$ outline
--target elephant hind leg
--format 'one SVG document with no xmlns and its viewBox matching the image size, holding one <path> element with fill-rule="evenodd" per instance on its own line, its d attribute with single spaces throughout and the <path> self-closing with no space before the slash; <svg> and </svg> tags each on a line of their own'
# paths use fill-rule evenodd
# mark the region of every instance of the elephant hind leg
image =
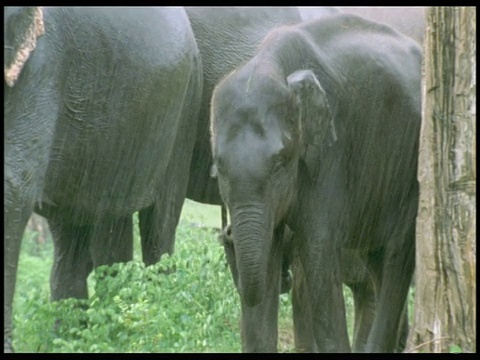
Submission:
<svg viewBox="0 0 480 360">
<path fill-rule="evenodd" d="M 398 331 L 397 340 L 396 344 L 395 352 L 400 353 L 401 353 L 405 350 L 407 343 L 408 336 L 409 330 L 408 307 L 408 299 L 405 303 L 401 321 Z"/>
<path fill-rule="evenodd" d="M 53 301 L 72 297 L 82 299 L 88 299 L 87 278 L 93 266 L 89 250 L 90 242 L 93 229 L 92 225 L 76 225 L 62 219 L 54 217 L 48 220 L 54 243 L 54 260 L 50 279 L 51 297 Z"/>
<path fill-rule="evenodd" d="M 343 249 L 342 254 L 342 259 L 343 281 L 352 291 L 354 302 L 354 326 L 352 350 L 355 352 L 362 352 L 365 346 L 375 317 L 375 306 L 376 302 L 375 289 L 379 285 L 374 284 L 374 280 L 368 271 L 365 258 L 355 251 Z"/>
<path fill-rule="evenodd" d="M 175 238 L 175 233 L 180 217 L 182 208 L 186 194 L 188 178 L 188 163 L 182 163 L 182 161 L 177 153 L 178 163 L 171 160 L 167 172 L 168 176 L 164 183 L 163 189 L 158 192 L 157 197 L 154 204 L 139 211 L 139 223 L 141 239 L 143 260 L 146 266 L 159 262 L 162 255 L 166 253 L 173 254 Z"/>
<path fill-rule="evenodd" d="M 94 231 L 90 245 L 90 254 L 95 268 L 102 265 L 111 265 L 120 262 L 127 262 L 133 260 L 133 225 L 132 214 L 126 216 L 117 218 L 106 218 L 95 222 Z"/>
<path fill-rule="evenodd" d="M 117 262 L 125 262 L 133 259 L 133 240 L 132 219 L 129 215 L 122 218 L 97 220 L 93 223 L 78 225 L 67 221 L 61 217 L 52 217 L 49 222 L 55 246 L 54 261 L 50 280 L 52 301 L 71 297 L 76 298 L 88 298 L 87 277 L 94 267 L 102 265 L 110 265 Z"/>
<path fill-rule="evenodd" d="M 372 281 L 367 277 L 364 281 L 352 284 L 346 283 L 352 291 L 354 302 L 354 327 L 353 344 L 352 348 L 353 352 L 362 352 L 367 342 L 368 336 L 372 326 L 375 314 L 375 294 Z"/>
<path fill-rule="evenodd" d="M 415 262 L 414 225 L 409 231 L 410 239 L 397 238 L 392 241 L 393 246 L 385 248 L 382 262 L 372 261 L 375 256 L 370 256 L 370 261 L 369 268 L 375 270 L 377 281 L 380 285 L 377 295 L 376 315 L 369 336 L 365 350 L 367 352 L 392 352 L 401 350 L 405 345 L 404 343 L 408 333 L 408 314 L 406 310 L 409 286 L 413 275 Z"/>
</svg>

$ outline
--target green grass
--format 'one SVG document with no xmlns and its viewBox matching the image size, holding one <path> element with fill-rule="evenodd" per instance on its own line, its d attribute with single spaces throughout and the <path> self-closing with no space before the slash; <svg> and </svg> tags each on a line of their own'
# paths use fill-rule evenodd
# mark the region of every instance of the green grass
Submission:
<svg viewBox="0 0 480 360">
<path fill-rule="evenodd" d="M 182 211 L 181 216 L 181 220 L 186 221 L 191 221 L 202 226 L 206 227 L 217 228 L 221 228 L 221 210 L 220 206 L 208 205 L 201 204 L 190 200 L 186 198 Z"/>
<path fill-rule="evenodd" d="M 220 207 L 205 206 L 186 200 L 176 236 L 175 254 L 171 257 L 165 256 L 159 264 L 146 268 L 142 265 L 138 229 L 135 225 L 134 262 L 96 269 L 89 277 L 89 299 L 81 301 L 72 299 L 53 303 L 49 302 L 49 278 L 52 262 L 52 239 L 41 245 L 33 241 L 34 232 L 25 231 L 20 259 L 14 305 L 14 346 L 17 352 L 241 352 L 239 329 L 240 309 L 238 296 L 225 260 L 223 249 L 217 239 L 217 234 L 211 228 L 220 228 Z M 290 295 L 285 294 L 280 296 L 279 329 L 279 351 L 292 352 L 294 347 L 292 325 Z M 352 326 L 353 301 L 349 290 L 345 287 L 345 295 L 350 335 Z M 167 276 L 161 272 L 172 267 L 177 270 Z M 138 225 L 138 219 L 135 215 L 134 222 Z"/>
</svg>

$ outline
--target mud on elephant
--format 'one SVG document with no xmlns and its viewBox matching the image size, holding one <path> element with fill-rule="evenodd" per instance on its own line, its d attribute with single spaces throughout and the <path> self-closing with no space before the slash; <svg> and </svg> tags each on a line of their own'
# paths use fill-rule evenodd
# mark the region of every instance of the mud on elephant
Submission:
<svg viewBox="0 0 480 360">
<path fill-rule="evenodd" d="M 86 277 L 95 266 L 132 259 L 132 214 L 139 210 L 144 260 L 148 265 L 157 261 L 163 253 L 172 251 L 174 235 L 186 191 L 203 85 L 199 53 L 187 16 L 182 8 L 125 8 L 50 7 L 46 8 L 5 8 L 4 58 L 5 66 L 4 103 L 5 107 L 4 244 L 5 253 L 4 264 L 4 350 L 12 351 L 12 307 L 21 237 L 30 214 L 34 211 L 48 218 L 55 245 L 54 263 L 51 276 L 51 295 L 53 300 L 69 297 L 83 298 L 87 296 Z"/>
<path fill-rule="evenodd" d="M 283 252 L 283 225 L 288 225 L 295 233 L 295 249 L 304 272 L 308 299 L 312 312 L 313 335 L 319 352 L 349 351 L 342 291 L 342 251 L 357 251 L 372 278 L 377 300 L 375 315 L 362 352 L 394 351 L 414 266 L 414 240 L 418 193 L 416 174 L 419 127 L 421 116 L 420 78 L 421 50 L 415 42 L 386 26 L 351 15 L 342 14 L 302 24 L 274 29 L 262 42 L 253 58 L 224 78 L 214 91 L 211 110 L 212 151 L 217 171 L 221 196 L 228 207 L 231 220 L 242 312 L 242 351 L 277 351 L 278 299 Z"/>
</svg>

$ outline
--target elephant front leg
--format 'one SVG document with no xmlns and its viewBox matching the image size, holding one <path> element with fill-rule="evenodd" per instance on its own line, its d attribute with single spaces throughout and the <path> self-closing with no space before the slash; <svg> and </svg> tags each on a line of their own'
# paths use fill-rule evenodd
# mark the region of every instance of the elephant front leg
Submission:
<svg viewBox="0 0 480 360">
<path fill-rule="evenodd" d="M 313 330 L 318 352 L 350 352 L 350 347 L 347 330 L 342 283 L 340 273 L 340 263 L 332 241 L 333 237 L 318 233 L 320 231 L 311 231 L 309 237 L 304 241 L 300 241 L 301 245 L 299 251 L 301 261 L 304 266 L 304 270 L 306 286 L 308 290 L 308 300 L 311 306 L 312 314 Z M 319 226 L 315 229 L 325 229 L 325 226 Z"/>
<path fill-rule="evenodd" d="M 314 335 L 312 316 L 312 311 L 308 291 L 305 280 L 305 276 L 303 267 L 297 254 L 295 252 L 294 255 L 292 265 L 293 278 L 292 295 L 292 302 L 295 348 L 297 352 L 311 352 L 313 353 L 318 351 Z"/>
<path fill-rule="evenodd" d="M 278 310 L 280 287 L 280 278 L 282 257 L 283 253 L 281 243 L 275 241 L 269 255 L 267 271 L 267 283 L 266 290 L 261 302 L 257 305 L 252 307 L 246 305 L 242 299 L 241 304 L 242 316 L 241 325 L 242 352 L 277 352 L 278 328 Z"/>
</svg>

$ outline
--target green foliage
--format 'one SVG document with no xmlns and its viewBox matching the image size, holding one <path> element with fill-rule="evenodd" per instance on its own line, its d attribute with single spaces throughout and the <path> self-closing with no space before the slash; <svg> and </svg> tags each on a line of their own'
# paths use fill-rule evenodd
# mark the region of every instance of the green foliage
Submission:
<svg viewBox="0 0 480 360">
<path fill-rule="evenodd" d="M 182 222 L 177 232 L 176 252 L 172 257 L 164 256 L 159 264 L 145 268 L 139 261 L 100 267 L 93 272 L 93 293 L 88 300 L 69 299 L 53 303 L 48 301 L 48 282 L 43 286 L 31 286 L 26 292 L 23 285 L 15 304 L 15 346 L 18 351 L 37 352 L 219 352 L 240 351 L 239 324 L 239 302 L 224 257 L 223 250 L 212 231 L 190 227 Z M 24 268 L 33 259 L 29 255 L 20 266 Z M 26 282 L 31 283 L 40 279 L 31 279 Z"/>
<path fill-rule="evenodd" d="M 159 264 L 148 267 L 142 265 L 137 213 L 134 217 L 135 256 L 133 262 L 97 268 L 89 277 L 89 288 L 90 298 L 86 300 L 69 299 L 53 303 L 49 299 L 49 279 L 52 263 L 53 246 L 51 240 L 42 245 L 32 241 L 33 233 L 26 231 L 23 241 L 18 273 L 16 293 L 14 303 L 14 347 L 19 352 L 240 352 L 240 305 L 223 252 L 214 232 L 198 225 L 203 225 L 204 214 L 198 216 L 190 209 L 184 213 L 177 230 L 174 256 L 164 256 Z M 281 294 L 280 299 L 279 322 L 279 352 L 294 352 L 291 300 L 291 294 Z M 349 289 L 344 287 L 349 335 L 352 336 L 353 318 L 353 300 Z"/>
<path fill-rule="evenodd" d="M 461 347 L 457 345 L 451 345 L 449 348 L 449 353 L 461 353 L 462 351 Z"/>
</svg>

